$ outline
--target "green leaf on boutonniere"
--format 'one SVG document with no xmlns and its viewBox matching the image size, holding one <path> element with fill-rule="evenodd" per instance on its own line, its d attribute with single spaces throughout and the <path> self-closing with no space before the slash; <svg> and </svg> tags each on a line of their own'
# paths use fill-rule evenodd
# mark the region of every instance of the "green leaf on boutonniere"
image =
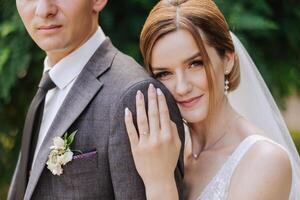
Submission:
<svg viewBox="0 0 300 200">
<path fill-rule="evenodd" d="M 67 132 L 65 133 L 63 137 L 64 143 L 65 148 L 70 148 L 70 146 L 74 140 L 75 136 L 75 134 L 76 134 L 78 130 L 77 130 L 73 132 L 72 132 L 69 136 Z"/>
<path fill-rule="evenodd" d="M 68 136 L 68 135 L 67 131 L 64 135 L 63 139 L 64 141 L 64 147 L 67 148 L 68 146 L 67 140 Z"/>
<path fill-rule="evenodd" d="M 77 130 L 73 132 L 67 137 L 67 144 L 69 147 L 72 143 L 74 139 L 75 135 L 77 132 Z"/>
</svg>

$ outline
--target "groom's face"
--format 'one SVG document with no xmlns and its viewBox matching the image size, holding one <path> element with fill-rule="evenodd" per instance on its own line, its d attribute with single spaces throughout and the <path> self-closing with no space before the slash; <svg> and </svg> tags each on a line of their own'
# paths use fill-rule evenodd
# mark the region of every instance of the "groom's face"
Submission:
<svg viewBox="0 0 300 200">
<path fill-rule="evenodd" d="M 98 24 L 98 13 L 102 10 L 106 3 L 106 0 L 16 0 L 17 8 L 23 22 L 28 32 L 37 45 L 48 54 L 59 55 L 63 57 L 76 49 L 92 35 L 97 28 Z"/>
</svg>

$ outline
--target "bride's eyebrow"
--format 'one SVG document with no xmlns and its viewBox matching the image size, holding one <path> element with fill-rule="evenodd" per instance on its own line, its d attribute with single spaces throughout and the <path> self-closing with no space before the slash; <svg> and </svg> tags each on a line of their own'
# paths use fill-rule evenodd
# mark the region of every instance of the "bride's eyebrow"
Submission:
<svg viewBox="0 0 300 200">
<path fill-rule="evenodd" d="M 201 53 L 200 52 L 196 52 L 195 54 L 188 58 L 183 61 L 182 63 L 187 63 L 194 59 L 198 57 L 201 57 Z M 168 70 L 168 67 L 162 67 L 158 66 L 156 67 L 152 67 L 153 71 L 164 71 Z"/>
<path fill-rule="evenodd" d="M 166 71 L 169 69 L 166 67 L 157 67 L 153 68 L 153 71 L 158 72 L 162 71 Z"/>
<path fill-rule="evenodd" d="M 193 56 L 192 56 L 184 60 L 183 63 L 187 63 L 194 59 L 198 57 L 202 57 L 201 56 L 200 52 L 195 53 Z"/>
</svg>

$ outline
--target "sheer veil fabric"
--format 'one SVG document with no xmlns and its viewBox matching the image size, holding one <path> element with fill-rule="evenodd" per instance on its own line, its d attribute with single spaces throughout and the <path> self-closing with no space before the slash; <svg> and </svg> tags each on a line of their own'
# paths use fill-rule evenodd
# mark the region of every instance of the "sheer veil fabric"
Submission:
<svg viewBox="0 0 300 200">
<path fill-rule="evenodd" d="M 299 155 L 293 142 L 287 127 L 279 110 L 270 92 L 258 70 L 248 53 L 237 37 L 232 32 L 231 34 L 235 49 L 240 61 L 241 79 L 239 87 L 228 95 L 229 100 L 231 104 L 240 114 L 263 130 L 265 134 L 265 136 L 282 145 L 287 150 L 292 164 L 293 177 L 292 187 L 289 200 L 300 200 L 300 160 Z"/>
</svg>

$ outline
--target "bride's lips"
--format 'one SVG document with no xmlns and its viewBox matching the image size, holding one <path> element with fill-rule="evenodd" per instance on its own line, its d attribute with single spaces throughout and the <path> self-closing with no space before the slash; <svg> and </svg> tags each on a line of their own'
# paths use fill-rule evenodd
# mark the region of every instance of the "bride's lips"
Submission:
<svg viewBox="0 0 300 200">
<path fill-rule="evenodd" d="M 186 108 L 190 108 L 192 107 L 199 102 L 199 100 L 204 96 L 202 95 L 199 96 L 191 98 L 181 101 L 177 101 L 179 105 Z"/>
<path fill-rule="evenodd" d="M 62 25 L 42 25 L 44 26 L 39 26 L 37 29 L 42 32 L 44 33 L 48 33 L 49 34 L 54 33 L 58 31 L 62 28 Z"/>
</svg>

